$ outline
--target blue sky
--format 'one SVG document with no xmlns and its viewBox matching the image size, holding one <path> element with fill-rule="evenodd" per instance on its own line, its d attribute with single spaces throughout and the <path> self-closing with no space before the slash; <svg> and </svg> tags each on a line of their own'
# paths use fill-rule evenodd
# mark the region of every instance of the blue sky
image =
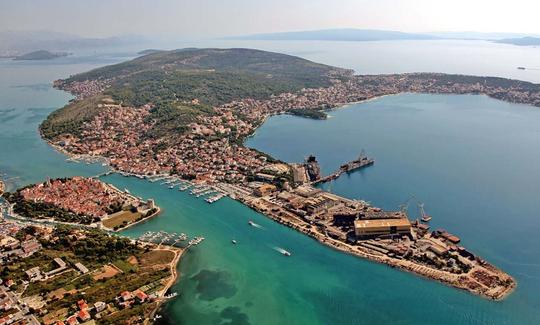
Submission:
<svg viewBox="0 0 540 325">
<path fill-rule="evenodd" d="M 80 35 L 101 37 L 122 34 L 140 34 L 182 37 L 219 36 L 271 32 L 333 28 L 364 28 L 394 30 L 413 32 L 460 31 L 540 33 L 540 0 L 515 0 L 509 1 L 491 0 L 211 0 L 23 0 L 0 0 L 0 30 L 46 30 L 65 31 Z"/>
</svg>

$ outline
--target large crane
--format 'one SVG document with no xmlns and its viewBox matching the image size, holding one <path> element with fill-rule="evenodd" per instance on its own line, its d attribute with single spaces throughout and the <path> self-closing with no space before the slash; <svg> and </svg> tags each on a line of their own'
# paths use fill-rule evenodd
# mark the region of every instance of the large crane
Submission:
<svg viewBox="0 0 540 325">
<path fill-rule="evenodd" d="M 433 218 L 427 214 L 426 213 L 424 209 L 424 203 L 420 202 L 418 204 L 418 209 L 420 213 L 421 218 L 421 222 L 422 221 L 427 223 Z"/>
<path fill-rule="evenodd" d="M 405 214 L 407 214 L 408 209 L 410 201 L 414 199 L 416 197 L 413 195 L 411 195 L 405 202 L 399 205 L 400 211 Z"/>
</svg>

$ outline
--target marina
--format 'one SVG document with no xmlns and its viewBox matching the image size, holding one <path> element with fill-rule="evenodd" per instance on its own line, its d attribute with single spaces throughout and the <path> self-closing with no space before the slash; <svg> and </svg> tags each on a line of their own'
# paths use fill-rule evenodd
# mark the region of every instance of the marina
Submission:
<svg viewBox="0 0 540 325">
<path fill-rule="evenodd" d="M 191 239 L 184 233 L 179 233 L 181 234 L 175 232 L 169 233 L 165 231 L 148 231 L 135 238 L 136 241 L 155 244 L 158 245 L 158 248 L 162 246 L 170 246 L 180 248 L 186 248 L 200 244 L 205 238 L 201 236 L 196 236 Z"/>
</svg>

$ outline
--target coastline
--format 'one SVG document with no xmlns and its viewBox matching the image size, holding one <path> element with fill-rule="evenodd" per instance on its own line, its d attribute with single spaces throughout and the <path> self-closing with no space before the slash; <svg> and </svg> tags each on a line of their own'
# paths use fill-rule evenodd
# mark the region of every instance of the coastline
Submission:
<svg viewBox="0 0 540 325">
<path fill-rule="evenodd" d="M 509 275 L 507 275 L 513 284 L 507 287 L 504 291 L 489 293 L 481 292 L 474 290 L 459 282 L 459 277 L 454 274 L 433 269 L 410 261 L 393 259 L 385 255 L 379 255 L 371 253 L 367 249 L 360 246 L 353 246 L 305 228 L 307 224 L 300 220 L 299 223 L 294 223 L 257 209 L 256 207 L 245 200 L 236 196 L 231 198 L 279 223 L 302 233 L 316 240 L 322 244 L 342 252 L 359 257 L 364 258 L 370 261 L 388 265 L 393 268 L 398 268 L 402 270 L 430 280 L 434 280 L 445 285 L 455 288 L 460 289 L 481 297 L 497 301 L 502 300 L 512 293 L 517 284 L 514 278 Z M 89 157 L 92 159 L 103 159 L 113 172 L 123 173 L 122 171 L 112 167 L 106 157 L 86 155 L 78 155 L 70 153 L 61 147 L 53 143 L 47 139 L 43 139 L 58 151 L 72 158 Z M 347 103 L 340 103 L 333 107 L 324 111 L 330 111 L 345 108 L 355 104 L 362 103 L 379 99 L 383 97 L 398 95 L 399 93 L 394 94 L 387 94 L 364 99 L 359 101 Z M 243 139 L 243 143 L 246 138 L 253 136 L 258 128 L 269 118 L 275 115 L 288 114 L 284 112 L 277 112 L 279 113 L 266 114 L 261 121 L 261 123 L 256 125 L 252 134 Z M 124 230 L 149 218 L 142 219 L 119 230 Z M 146 175 L 127 173 L 131 176 L 144 179 Z M 498 273 L 507 274 L 492 265 L 488 264 L 489 267 L 493 269 Z M 478 94 L 481 95 L 491 96 L 484 94 Z"/>
<path fill-rule="evenodd" d="M 397 260 L 390 258 L 385 255 L 377 255 L 369 252 L 360 246 L 352 246 L 306 228 L 299 224 L 277 217 L 265 213 L 259 210 L 254 206 L 242 200 L 237 200 L 253 210 L 266 216 L 274 221 L 306 235 L 315 240 L 319 243 L 331 248 L 350 255 L 363 258 L 369 261 L 387 265 L 429 280 L 434 280 L 440 283 L 454 288 L 463 290 L 480 297 L 498 301 L 503 300 L 515 290 L 517 283 L 514 278 L 508 275 L 512 281 L 513 285 L 501 292 L 491 295 L 476 291 L 456 282 L 460 278 L 456 275 L 436 270 L 405 260 Z M 490 264 L 488 266 L 499 272 L 504 273 L 504 272 Z"/>
</svg>

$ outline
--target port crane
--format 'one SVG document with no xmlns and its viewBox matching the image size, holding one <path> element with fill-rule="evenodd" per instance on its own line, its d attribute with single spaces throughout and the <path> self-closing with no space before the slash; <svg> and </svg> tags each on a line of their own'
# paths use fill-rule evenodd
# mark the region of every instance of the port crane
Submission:
<svg viewBox="0 0 540 325">
<path fill-rule="evenodd" d="M 399 205 L 399 208 L 402 213 L 407 214 L 408 209 L 409 205 L 409 203 L 416 197 L 413 195 L 411 195 L 405 202 Z"/>
<path fill-rule="evenodd" d="M 427 214 L 426 213 L 424 209 L 424 203 L 420 202 L 418 204 L 418 209 L 420 213 L 421 218 L 421 222 L 422 221 L 427 223 L 433 218 Z"/>
</svg>

